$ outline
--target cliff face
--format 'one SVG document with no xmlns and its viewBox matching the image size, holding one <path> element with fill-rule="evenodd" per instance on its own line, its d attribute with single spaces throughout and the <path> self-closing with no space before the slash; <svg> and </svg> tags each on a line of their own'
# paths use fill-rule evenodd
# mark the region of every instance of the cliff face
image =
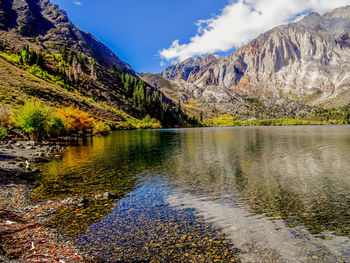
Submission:
<svg viewBox="0 0 350 263">
<path fill-rule="evenodd" d="M 29 38 L 34 39 L 34 42 L 43 48 L 51 50 L 57 50 L 61 49 L 65 46 L 81 52 L 94 59 L 100 64 L 108 68 L 116 66 L 123 71 L 133 72 L 132 67 L 122 60 L 106 46 L 90 34 L 78 29 L 68 18 L 66 12 L 58 8 L 59 7 L 48 0 L 0 0 L 0 26 L 2 39 L 15 46 L 22 46 Z"/>
<path fill-rule="evenodd" d="M 264 98 L 268 99 L 285 97 L 294 98 L 315 105 L 319 105 L 327 101 L 335 99 L 341 94 L 347 91 L 350 87 L 350 6 L 336 9 L 322 16 L 316 13 L 311 13 L 299 22 L 286 25 L 279 26 L 261 35 L 229 56 L 224 58 L 211 55 L 203 58 L 189 59 L 170 67 L 164 71 L 160 75 L 175 85 L 201 91 L 202 94 L 208 89 L 216 88 L 226 92 L 233 92 L 232 96 L 242 95 L 257 98 Z"/>
</svg>

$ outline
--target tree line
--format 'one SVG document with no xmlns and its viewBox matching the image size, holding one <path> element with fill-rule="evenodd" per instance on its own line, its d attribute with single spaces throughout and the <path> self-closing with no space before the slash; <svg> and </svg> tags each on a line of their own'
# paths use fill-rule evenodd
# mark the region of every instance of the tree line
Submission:
<svg viewBox="0 0 350 263">
<path fill-rule="evenodd" d="M 141 79 L 137 77 L 127 73 L 121 73 L 116 69 L 114 69 L 115 74 L 125 93 L 126 98 L 132 103 L 140 110 L 142 114 L 149 114 L 160 121 L 163 127 L 167 127 L 182 126 L 186 125 L 191 126 L 199 126 L 199 121 L 194 117 L 189 116 L 183 113 L 181 109 L 181 104 L 173 105 L 169 104 L 159 90 L 154 90 Z"/>
<path fill-rule="evenodd" d="M 29 46 L 28 45 L 23 47 L 21 52 L 18 53 L 19 57 L 20 56 L 19 60 L 19 64 L 21 65 L 25 65 L 26 64 L 30 66 L 36 65 L 40 67 L 43 67 L 44 65 L 44 57 L 42 53 L 42 51 L 37 52 L 33 50 L 30 50 Z"/>
</svg>

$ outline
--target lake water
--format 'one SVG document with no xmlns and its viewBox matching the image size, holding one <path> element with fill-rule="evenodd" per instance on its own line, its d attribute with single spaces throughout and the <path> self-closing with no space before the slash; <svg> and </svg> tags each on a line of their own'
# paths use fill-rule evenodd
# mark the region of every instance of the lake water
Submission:
<svg viewBox="0 0 350 263">
<path fill-rule="evenodd" d="M 72 236 L 77 244 L 86 250 L 109 262 L 230 262 L 350 262 L 350 126 L 305 126 L 301 127 L 259 127 L 118 131 L 107 137 L 97 137 L 76 147 L 69 147 L 61 159 L 43 166 L 43 176 L 33 194 L 37 198 L 80 196 L 108 192 L 117 193 L 121 198 L 113 202 L 92 202 L 85 208 L 73 208 L 62 212 L 57 219 L 63 230 Z"/>
</svg>

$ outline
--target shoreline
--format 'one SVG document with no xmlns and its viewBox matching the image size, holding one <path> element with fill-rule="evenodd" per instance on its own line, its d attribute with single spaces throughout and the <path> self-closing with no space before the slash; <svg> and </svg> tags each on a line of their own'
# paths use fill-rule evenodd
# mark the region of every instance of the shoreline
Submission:
<svg viewBox="0 0 350 263">
<path fill-rule="evenodd" d="M 9 262 L 38 262 L 42 261 L 55 262 L 97 262 L 79 249 L 66 237 L 55 228 L 50 222 L 51 217 L 57 213 L 59 209 L 74 205 L 78 200 L 70 199 L 55 201 L 48 200 L 43 202 L 35 203 L 31 200 L 30 195 L 31 191 L 35 188 L 35 177 L 40 171 L 36 168 L 36 164 L 44 162 L 48 162 L 54 158 L 60 158 L 61 154 L 66 148 L 49 142 L 40 143 L 27 141 L 8 141 L 10 142 L 0 144 L 0 239 L 2 240 L 0 244 L 0 261 Z"/>
</svg>

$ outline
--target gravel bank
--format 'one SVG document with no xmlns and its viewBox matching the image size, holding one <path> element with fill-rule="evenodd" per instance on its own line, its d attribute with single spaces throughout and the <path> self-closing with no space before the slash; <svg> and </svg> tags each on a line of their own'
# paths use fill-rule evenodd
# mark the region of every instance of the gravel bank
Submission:
<svg viewBox="0 0 350 263">
<path fill-rule="evenodd" d="M 0 262 L 96 262 L 90 259 L 78 250 L 50 224 L 50 219 L 60 208 L 74 205 L 78 201 L 69 199 L 61 201 L 47 201 L 37 204 L 32 203 L 30 199 L 30 192 L 35 186 L 35 174 L 41 172 L 35 167 L 37 163 L 46 162 L 53 158 L 60 158 L 61 151 L 64 151 L 64 147 L 47 142 L 41 143 L 23 141 L 15 142 L 10 142 L 0 143 Z"/>
</svg>

